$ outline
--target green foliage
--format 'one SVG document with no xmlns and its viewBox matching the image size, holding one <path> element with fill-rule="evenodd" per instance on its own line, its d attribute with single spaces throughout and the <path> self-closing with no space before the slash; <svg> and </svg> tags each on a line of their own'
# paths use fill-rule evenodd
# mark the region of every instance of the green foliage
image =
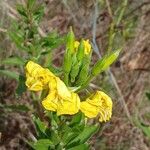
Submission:
<svg viewBox="0 0 150 150">
<path fill-rule="evenodd" d="M 26 91 L 26 87 L 25 82 L 26 78 L 24 76 L 20 75 L 19 78 L 18 86 L 16 90 L 16 92 L 18 95 L 22 95 L 22 93 Z"/>
<path fill-rule="evenodd" d="M 19 4 L 16 7 L 17 10 L 21 18 L 17 21 L 13 21 L 12 25 L 8 31 L 8 34 L 11 40 L 15 43 L 18 50 L 24 51 L 26 52 L 26 56 L 27 57 L 23 58 L 19 56 L 16 56 L 3 60 L 3 63 L 8 64 L 20 65 L 23 66 L 25 62 L 29 60 L 33 60 L 37 62 L 40 62 L 43 57 L 44 57 L 46 61 L 50 55 L 51 52 L 52 54 L 52 50 L 56 48 L 61 44 L 64 42 L 64 38 L 59 36 L 56 32 L 48 33 L 48 35 L 41 35 L 40 31 L 39 30 L 39 24 L 44 13 L 44 5 L 36 3 L 36 0 L 27 0 L 27 2 L 25 5 Z M 50 66 L 52 61 L 48 61 L 44 63 L 46 66 Z"/>
<path fill-rule="evenodd" d="M 150 138 L 150 126 L 146 125 L 143 123 L 137 118 L 135 120 L 135 124 L 136 124 L 138 128 L 140 128 L 147 137 Z"/>
<path fill-rule="evenodd" d="M 137 116 L 135 119 L 135 123 L 137 126 L 137 127 L 141 129 L 145 135 L 146 136 L 150 139 L 150 125 L 147 125 L 141 121 Z M 150 99 L 150 93 L 148 92 L 146 92 L 146 96 L 148 99 L 149 101 Z"/>
<path fill-rule="evenodd" d="M 23 66 L 25 64 L 25 60 L 23 58 L 14 56 L 15 57 L 10 57 L 5 59 L 5 60 L 2 61 L 2 64 L 15 65 L 19 65 Z"/>
<path fill-rule="evenodd" d="M 146 92 L 146 97 L 147 95 L 148 100 L 150 100 L 150 92 Z"/>
<path fill-rule="evenodd" d="M 51 149 L 55 150 L 53 148 L 54 146 L 51 140 L 47 139 L 41 139 L 36 142 L 35 143 L 31 142 L 30 141 L 30 145 L 33 149 L 38 150 L 47 150 Z"/>
<path fill-rule="evenodd" d="M 38 135 L 38 139 L 37 142 L 30 142 L 30 144 L 32 147 L 32 148 L 37 150 L 38 149 L 38 145 L 41 149 L 46 150 L 51 149 L 60 150 L 64 148 L 64 149 L 68 149 L 72 150 L 76 149 L 87 150 L 89 149 L 89 145 L 86 142 L 90 139 L 92 135 L 96 133 L 99 128 L 98 126 L 92 126 L 86 125 L 84 121 L 84 117 L 82 113 L 80 111 L 78 114 L 74 115 L 72 119 L 66 125 L 67 119 L 68 118 L 62 118 L 60 117 L 56 119 L 56 114 L 54 113 L 48 113 L 47 116 L 49 116 L 51 118 L 50 122 L 51 122 L 50 126 L 52 126 L 50 128 L 43 123 L 39 118 L 34 117 L 34 120 L 36 127 Z M 54 122 L 55 119 L 55 124 Z"/>
<path fill-rule="evenodd" d="M 19 81 L 19 74 L 18 73 L 7 70 L 0 70 L 0 74 L 4 75 L 12 79 L 16 79 L 14 80 Z"/>
</svg>

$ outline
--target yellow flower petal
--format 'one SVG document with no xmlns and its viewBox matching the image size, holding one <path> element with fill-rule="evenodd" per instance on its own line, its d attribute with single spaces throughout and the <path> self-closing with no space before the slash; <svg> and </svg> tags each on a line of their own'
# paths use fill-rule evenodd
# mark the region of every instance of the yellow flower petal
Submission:
<svg viewBox="0 0 150 150">
<path fill-rule="evenodd" d="M 58 98 L 55 92 L 52 92 L 49 94 L 48 95 L 42 102 L 43 107 L 48 110 L 52 111 L 56 111 L 57 109 L 57 104 Z"/>
<path fill-rule="evenodd" d="M 71 100 L 60 99 L 57 103 L 57 115 L 68 114 L 68 115 L 72 115 L 78 112 L 80 107 L 80 101 L 79 97 L 76 93 L 72 93 L 70 99 Z"/>
<path fill-rule="evenodd" d="M 30 90 L 35 91 L 39 91 L 44 89 L 47 88 L 48 83 L 49 83 L 51 77 L 54 77 L 54 74 L 52 73 L 47 69 L 42 68 L 41 66 L 31 61 L 29 61 L 26 66 L 25 68 L 26 74 L 26 85 Z"/>
<path fill-rule="evenodd" d="M 83 41 L 85 49 L 84 51 L 87 56 L 91 51 L 91 43 L 90 45 L 89 40 L 85 40 Z"/>
<path fill-rule="evenodd" d="M 52 77 L 49 83 L 49 91 L 50 89 L 48 96 L 42 101 L 42 105 L 43 105 L 45 109 L 53 111 L 57 111 L 57 115 L 67 114 L 70 115 L 77 113 L 79 110 L 80 104 L 80 100 L 78 95 L 74 93 L 71 93 L 66 86 L 62 80 L 61 80 L 57 77 Z"/>
<path fill-rule="evenodd" d="M 67 114 L 70 115 L 74 114 L 78 112 L 80 107 L 80 100 L 78 95 L 74 93 L 71 93 L 71 96 L 69 100 L 63 99 L 59 97 L 58 96 L 55 92 L 55 94 L 50 93 L 42 102 L 43 107 L 48 110 L 53 111 L 57 111 L 57 115 Z"/>
<path fill-rule="evenodd" d="M 74 46 L 75 52 L 76 52 L 80 44 L 78 41 L 76 41 L 74 42 Z"/>
<path fill-rule="evenodd" d="M 71 93 L 70 92 L 66 86 L 63 81 L 62 81 L 58 78 L 56 78 L 57 86 L 57 90 L 59 97 L 63 98 L 64 99 L 69 99 L 71 97 Z"/>
<path fill-rule="evenodd" d="M 103 92 L 101 91 L 97 91 L 95 94 L 86 99 L 86 101 L 81 102 L 80 109 L 85 115 L 86 116 L 90 118 L 93 118 L 99 115 L 100 118 L 99 119 L 100 122 L 106 121 L 110 119 L 112 114 L 112 101 L 110 97 Z"/>
<path fill-rule="evenodd" d="M 80 108 L 81 110 L 86 116 L 90 118 L 94 118 L 98 115 L 99 111 L 98 107 L 94 107 L 96 106 L 90 104 L 88 101 L 88 100 L 84 102 L 81 102 Z"/>
<path fill-rule="evenodd" d="M 89 40 L 83 40 L 84 48 L 84 52 L 87 56 L 91 51 L 91 43 L 90 45 Z M 80 44 L 78 41 L 75 41 L 74 43 L 74 47 L 75 53 L 77 51 Z"/>
</svg>

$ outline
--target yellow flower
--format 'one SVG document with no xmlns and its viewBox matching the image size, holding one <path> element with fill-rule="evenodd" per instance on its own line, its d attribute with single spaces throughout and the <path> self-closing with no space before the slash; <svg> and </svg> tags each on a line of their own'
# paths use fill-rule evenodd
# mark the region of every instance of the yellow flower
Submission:
<svg viewBox="0 0 150 150">
<path fill-rule="evenodd" d="M 105 122 L 108 120 L 110 120 L 112 113 L 112 101 L 110 97 L 103 92 L 101 91 L 96 91 L 96 93 L 92 95 L 88 98 L 87 97 L 86 101 L 81 102 L 80 107 L 80 109 L 85 115 L 86 116 L 90 118 L 94 118 L 98 116 L 99 116 L 99 121 L 102 122 L 104 121 Z"/>
<path fill-rule="evenodd" d="M 80 44 L 78 41 L 76 41 L 74 42 L 74 46 L 75 52 L 77 50 Z"/>
<path fill-rule="evenodd" d="M 91 51 L 91 43 L 90 45 L 89 40 L 83 40 L 84 48 L 84 52 L 87 56 Z M 76 52 L 80 44 L 78 41 L 75 41 L 74 44 L 74 48 Z"/>
<path fill-rule="evenodd" d="M 29 89 L 30 90 L 35 91 L 39 91 L 47 88 L 49 86 L 47 86 L 49 82 L 51 77 L 54 77 L 54 74 L 47 69 L 42 68 L 41 66 L 31 61 L 29 61 L 26 66 L 25 68 L 26 74 L 26 85 Z"/>
<path fill-rule="evenodd" d="M 79 110 L 80 105 L 80 101 L 79 97 L 76 93 L 70 92 L 64 83 L 57 77 L 54 78 L 53 77 L 49 83 L 49 86 L 50 92 L 46 98 L 42 101 L 42 105 L 43 105 L 45 109 L 52 111 L 57 111 L 57 115 L 67 114 L 71 115 L 77 113 Z"/>
</svg>

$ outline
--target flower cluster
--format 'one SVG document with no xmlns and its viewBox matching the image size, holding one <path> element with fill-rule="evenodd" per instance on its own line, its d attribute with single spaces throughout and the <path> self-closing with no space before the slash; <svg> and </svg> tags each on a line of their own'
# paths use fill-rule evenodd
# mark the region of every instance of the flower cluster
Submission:
<svg viewBox="0 0 150 150">
<path fill-rule="evenodd" d="M 81 101 L 77 93 L 74 92 L 69 89 L 60 78 L 54 75 L 49 69 L 43 68 L 39 65 L 31 61 L 29 61 L 26 66 L 25 68 L 26 72 L 26 86 L 30 89 L 28 90 L 36 91 L 40 91 L 46 89 L 48 89 L 48 94 L 44 99 L 42 102 L 43 107 L 48 110 L 57 112 L 57 115 L 62 115 L 64 114 L 71 115 L 75 114 L 80 111 L 84 113 L 88 118 L 94 118 L 98 116 L 99 116 L 99 121 L 101 122 L 106 121 L 110 119 L 112 114 L 112 103 L 111 98 L 101 91 L 97 91 L 89 97 L 84 101 Z M 87 52 L 88 50 L 88 45 L 87 47 Z"/>
</svg>

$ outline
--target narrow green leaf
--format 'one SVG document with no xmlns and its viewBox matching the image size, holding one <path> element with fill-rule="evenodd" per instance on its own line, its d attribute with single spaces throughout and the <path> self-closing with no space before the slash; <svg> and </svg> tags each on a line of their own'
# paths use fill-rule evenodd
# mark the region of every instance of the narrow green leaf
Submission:
<svg viewBox="0 0 150 150">
<path fill-rule="evenodd" d="M 105 55 L 103 58 L 98 61 L 92 69 L 91 72 L 93 76 L 95 76 L 104 71 L 116 60 L 119 55 L 119 54 L 121 50 L 122 49 L 117 49 L 119 50 L 114 51 L 109 54 Z"/>
<path fill-rule="evenodd" d="M 149 138 L 150 138 L 150 126 L 145 126 L 141 124 L 141 128 L 145 135 Z"/>
<path fill-rule="evenodd" d="M 66 145 L 73 140 L 78 136 L 78 133 L 70 132 L 67 133 L 65 132 L 63 137 L 62 138 L 63 143 L 67 144 Z"/>
<path fill-rule="evenodd" d="M 30 145 L 33 149 L 38 150 L 49 150 L 50 148 L 54 148 L 53 142 L 51 140 L 47 139 L 42 139 L 38 140 L 39 141 L 32 143 L 34 142 L 30 142 Z"/>
<path fill-rule="evenodd" d="M 24 58 L 16 57 L 8 57 L 10 58 L 6 58 L 6 59 L 2 61 L 2 64 L 17 65 L 24 65 L 25 64 L 25 60 L 22 59 Z"/>
<path fill-rule="evenodd" d="M 89 150 L 89 145 L 87 144 L 82 144 L 68 149 L 69 150 Z"/>
<path fill-rule="evenodd" d="M 142 123 L 138 118 L 137 116 L 135 119 L 134 117 L 134 121 L 138 128 L 140 128 L 147 137 L 150 138 L 150 126 L 147 126 Z"/>
<path fill-rule="evenodd" d="M 67 51 L 72 54 L 74 50 L 74 46 L 75 38 L 74 34 L 72 30 L 72 28 L 70 28 L 70 31 L 67 36 L 66 41 L 67 42 L 66 47 Z"/>
<path fill-rule="evenodd" d="M 0 70 L 0 74 L 5 75 L 8 77 L 16 80 L 19 81 L 19 74 L 18 73 L 6 70 Z"/>
<path fill-rule="evenodd" d="M 36 0 L 27 0 L 27 7 L 30 9 L 32 9 L 35 4 Z"/>
<path fill-rule="evenodd" d="M 44 121 L 43 123 L 38 117 L 37 119 L 34 115 L 33 117 L 33 120 L 36 126 L 37 132 L 38 132 L 38 136 L 41 138 L 43 138 L 47 137 L 45 131 L 46 133 L 46 128 L 47 128 L 45 124 L 44 125 Z"/>
<path fill-rule="evenodd" d="M 78 144 L 82 144 L 88 141 L 89 138 L 90 140 L 90 137 L 96 133 L 98 131 L 99 127 L 100 126 L 87 126 L 83 128 L 85 129 L 78 135 L 80 136 L 77 136 L 73 141 L 72 139 L 71 144 L 70 142 L 68 147 L 70 147 L 70 145 L 75 145 L 72 143 L 77 143 L 78 141 Z"/>
<path fill-rule="evenodd" d="M 25 84 L 26 78 L 24 76 L 20 75 L 19 77 L 19 81 L 18 86 L 16 90 L 16 92 L 18 95 L 22 95 L 22 93 L 26 91 L 27 88 Z"/>
<path fill-rule="evenodd" d="M 39 23 L 44 14 L 44 5 L 39 5 L 41 6 L 36 6 L 36 8 L 34 8 L 33 15 L 34 20 L 38 22 Z"/>
<path fill-rule="evenodd" d="M 146 92 L 146 95 L 149 100 L 150 100 L 150 92 Z"/>
<path fill-rule="evenodd" d="M 16 8 L 18 12 L 21 16 L 27 17 L 27 15 L 26 10 L 24 6 L 20 4 L 18 4 L 17 3 Z"/>
<path fill-rule="evenodd" d="M 74 115 L 69 125 L 71 127 L 75 126 L 76 125 L 80 125 L 82 123 L 83 124 L 84 123 L 83 119 L 84 121 L 84 116 L 82 112 L 78 112 L 78 113 Z"/>
</svg>

